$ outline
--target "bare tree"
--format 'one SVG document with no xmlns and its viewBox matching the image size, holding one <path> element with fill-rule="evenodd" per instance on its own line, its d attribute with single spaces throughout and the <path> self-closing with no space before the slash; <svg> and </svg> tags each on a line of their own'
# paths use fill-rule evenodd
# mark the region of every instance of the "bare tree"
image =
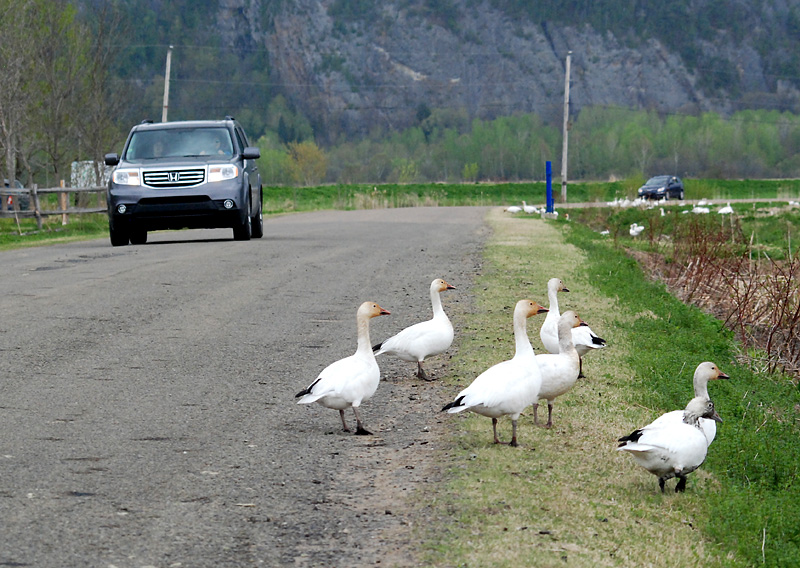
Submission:
<svg viewBox="0 0 800 568">
<path fill-rule="evenodd" d="M 17 177 L 17 162 L 20 151 L 21 138 L 28 122 L 31 109 L 31 103 L 28 91 L 32 75 L 32 65 L 34 46 L 34 40 L 30 32 L 34 14 L 33 1 L 0 0 L 0 78 L 0 145 L 3 151 L 4 174 L 10 181 Z"/>
<path fill-rule="evenodd" d="M 95 183 L 100 186 L 103 181 L 103 157 L 119 139 L 122 135 L 115 121 L 122 113 L 123 97 L 112 81 L 111 72 L 119 51 L 119 37 L 125 32 L 122 28 L 122 16 L 115 3 L 102 2 L 100 10 L 94 17 L 94 26 L 91 30 L 92 42 L 87 63 L 87 68 L 81 88 L 80 104 L 86 110 L 76 122 L 78 134 L 85 152 L 94 162 Z"/>
<path fill-rule="evenodd" d="M 36 139 L 29 139 L 32 153 L 42 152 L 48 169 L 57 180 L 62 177 L 64 169 L 75 153 L 75 120 L 81 111 L 78 102 L 79 91 L 83 75 L 86 71 L 86 56 L 89 44 L 88 34 L 84 33 L 76 19 L 77 10 L 69 4 L 56 3 L 51 0 L 33 0 L 37 10 L 37 20 L 30 31 L 36 40 L 35 53 L 36 76 L 29 95 L 38 101 L 32 114 L 31 130 L 36 133 Z"/>
</svg>

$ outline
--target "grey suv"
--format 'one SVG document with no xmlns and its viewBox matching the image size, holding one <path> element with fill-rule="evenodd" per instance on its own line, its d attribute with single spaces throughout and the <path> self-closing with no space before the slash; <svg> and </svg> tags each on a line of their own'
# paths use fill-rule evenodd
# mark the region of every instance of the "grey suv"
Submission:
<svg viewBox="0 0 800 568">
<path fill-rule="evenodd" d="M 109 181 L 107 195 L 110 239 L 113 246 L 147 243 L 147 231 L 188 228 L 232 228 L 235 241 L 263 237 L 262 185 L 256 162 L 260 155 L 258 147 L 250 147 L 242 127 L 230 116 L 223 120 L 212 120 L 154 123 L 147 121 L 133 127 L 124 146 L 121 156 L 114 153 L 105 154 L 106 165 L 115 166 Z"/>
</svg>

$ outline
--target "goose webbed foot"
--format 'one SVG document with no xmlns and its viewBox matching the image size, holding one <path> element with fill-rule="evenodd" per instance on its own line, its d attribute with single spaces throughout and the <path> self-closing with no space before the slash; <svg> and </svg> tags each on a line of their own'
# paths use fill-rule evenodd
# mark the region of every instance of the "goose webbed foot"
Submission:
<svg viewBox="0 0 800 568">
<path fill-rule="evenodd" d="M 354 405 L 353 409 L 357 422 L 357 428 L 355 434 L 358 435 L 372 435 L 372 433 L 364 428 L 363 423 L 361 419 L 355 406 Z"/>
<path fill-rule="evenodd" d="M 435 379 L 429 376 L 424 369 L 421 362 L 418 362 L 418 369 L 416 374 L 417 378 L 419 378 L 427 381 L 431 381 L 435 380 Z"/>
</svg>

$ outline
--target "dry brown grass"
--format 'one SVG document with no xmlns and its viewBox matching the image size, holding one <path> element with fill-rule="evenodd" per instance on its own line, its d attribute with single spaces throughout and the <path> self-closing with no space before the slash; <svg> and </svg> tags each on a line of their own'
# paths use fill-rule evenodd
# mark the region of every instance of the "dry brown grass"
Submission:
<svg viewBox="0 0 800 568">
<path fill-rule="evenodd" d="M 495 233 L 486 250 L 483 276 L 475 283 L 475 313 L 465 314 L 459 324 L 458 347 L 444 391 L 453 396 L 487 367 L 512 356 L 511 308 L 517 300 L 528 297 L 547 306 L 546 281 L 553 276 L 561 277 L 571 292 L 559 294 L 560 310 L 575 309 L 610 346 L 584 357 L 585 378 L 555 403 L 553 429 L 535 428 L 530 408 L 519 421 L 519 449 L 491 444 L 491 420 L 472 414 L 447 415 L 454 432 L 453 447 L 444 458 L 450 465 L 451 476 L 446 495 L 438 491 L 432 508 L 439 512 L 437 521 L 426 529 L 425 538 L 432 542 L 428 561 L 434 566 L 507 567 L 536 566 L 731 566 L 732 559 L 717 559 L 712 544 L 704 542 L 693 528 L 695 517 L 703 515 L 703 496 L 715 483 L 701 470 L 692 476 L 686 494 L 660 493 L 655 477 L 637 467 L 630 458 L 615 451 L 617 438 L 654 419 L 658 412 L 629 404 L 627 384 L 633 374 L 623 361 L 630 350 L 637 349 L 627 325 L 642 314 L 634 314 L 597 293 L 581 271 L 582 252 L 565 244 L 558 226 L 539 220 L 512 218 L 497 209 L 488 218 Z M 543 349 L 537 333 L 544 316 L 529 319 L 529 335 L 538 353 Z M 502 440 L 510 437 L 510 422 L 500 421 Z"/>
</svg>

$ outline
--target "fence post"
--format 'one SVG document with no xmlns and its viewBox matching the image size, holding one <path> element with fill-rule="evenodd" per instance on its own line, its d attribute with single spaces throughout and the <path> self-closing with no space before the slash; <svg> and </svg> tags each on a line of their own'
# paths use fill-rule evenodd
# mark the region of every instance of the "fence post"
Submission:
<svg viewBox="0 0 800 568">
<path fill-rule="evenodd" d="M 62 226 L 68 225 L 68 216 L 65 211 L 67 210 L 69 201 L 68 200 L 68 192 L 61 192 L 59 195 L 59 203 L 62 210 Z M 65 181 L 62 179 L 60 182 L 60 187 L 65 189 Z"/>
<path fill-rule="evenodd" d="M 34 214 L 36 218 L 38 230 L 41 231 L 43 225 L 41 211 L 40 202 L 38 192 L 38 184 L 33 184 L 31 191 L 33 195 L 34 207 Z"/>
</svg>

